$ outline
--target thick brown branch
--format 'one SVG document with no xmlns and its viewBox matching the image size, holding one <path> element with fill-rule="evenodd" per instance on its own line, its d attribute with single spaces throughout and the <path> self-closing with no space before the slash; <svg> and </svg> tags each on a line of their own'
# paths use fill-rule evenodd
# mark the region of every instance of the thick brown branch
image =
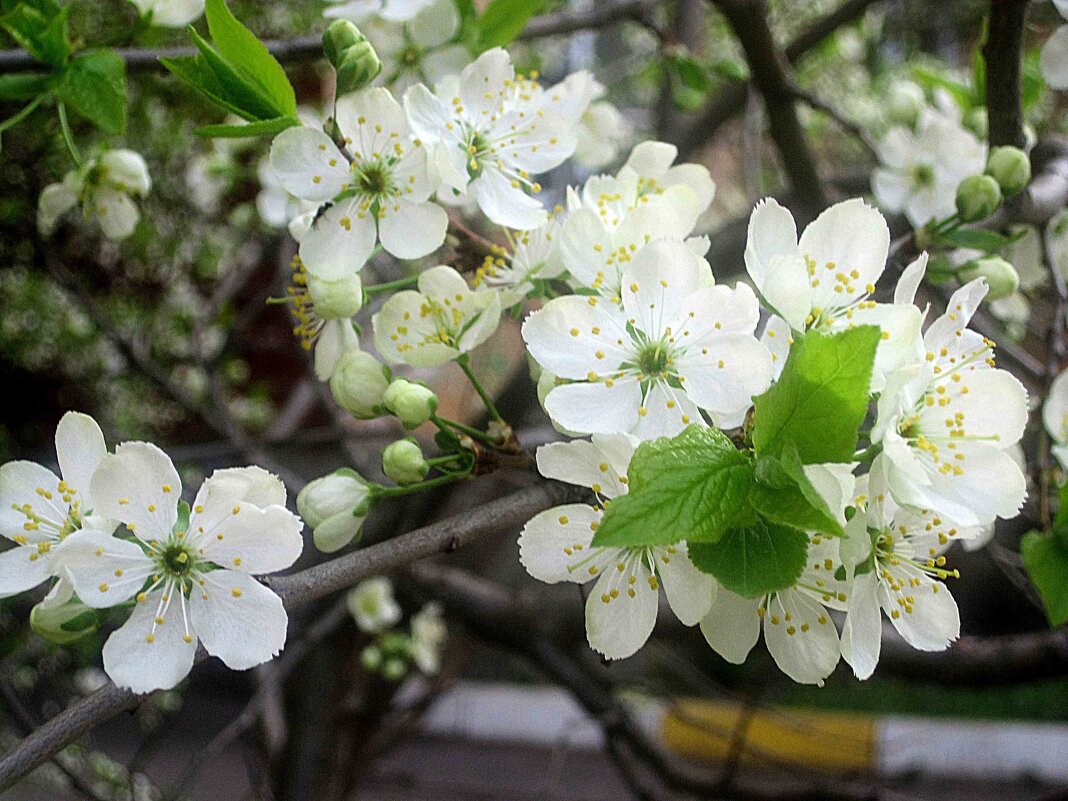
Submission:
<svg viewBox="0 0 1068 801">
<path fill-rule="evenodd" d="M 689 157 L 704 143 L 710 140 L 722 125 L 742 111 L 745 106 L 747 82 L 741 80 L 728 83 L 692 125 L 683 132 L 676 142 L 682 158 Z M 796 64 L 804 56 L 841 27 L 855 21 L 879 0 L 847 0 L 834 11 L 816 21 L 787 45 L 783 51 L 789 64 Z"/>
<path fill-rule="evenodd" d="M 982 49 L 986 65 L 986 102 L 989 125 L 989 141 L 992 146 L 1010 145 L 1022 148 L 1025 143 L 1021 94 L 1021 55 L 1028 0 L 991 0 L 987 38 Z"/>
<path fill-rule="evenodd" d="M 786 60 L 776 44 L 768 23 L 768 12 L 765 0 L 715 0 L 742 46 L 755 84 L 764 98 L 769 124 L 769 132 L 779 151 L 784 169 L 795 192 L 799 198 L 799 209 L 803 215 L 812 218 L 827 205 L 824 189 L 816 168 L 815 159 L 796 111 L 795 96 Z"/>
<path fill-rule="evenodd" d="M 468 513 L 453 517 L 335 559 L 289 576 L 275 578 L 267 582 L 283 599 L 288 610 L 351 586 L 360 580 L 395 569 L 435 554 L 451 552 L 489 534 L 516 528 L 540 511 L 575 498 L 575 489 L 564 485 L 546 482 L 484 505 Z M 143 697 L 110 684 L 77 702 L 29 735 L 0 759 L 0 792 L 10 787 L 22 777 L 101 723 L 137 705 Z"/>
</svg>

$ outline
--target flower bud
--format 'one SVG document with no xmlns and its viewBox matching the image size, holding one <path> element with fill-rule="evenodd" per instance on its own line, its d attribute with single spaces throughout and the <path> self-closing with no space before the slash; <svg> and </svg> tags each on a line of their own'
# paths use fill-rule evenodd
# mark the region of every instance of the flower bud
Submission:
<svg viewBox="0 0 1068 801">
<path fill-rule="evenodd" d="M 1002 200 L 1001 191 L 997 181 L 987 175 L 973 175 L 966 178 L 959 184 L 956 196 L 956 205 L 959 216 L 963 222 L 973 222 L 987 217 L 997 209 Z"/>
<path fill-rule="evenodd" d="M 987 140 L 989 127 L 987 111 L 985 107 L 976 107 L 967 112 L 964 116 L 962 122 L 964 126 L 982 140 Z"/>
<path fill-rule="evenodd" d="M 384 678 L 390 681 L 397 681 L 404 677 L 407 672 L 407 664 L 402 659 L 392 658 L 385 661 L 382 667 L 382 674 Z"/>
<path fill-rule="evenodd" d="M 376 672 L 381 667 L 383 660 L 383 655 L 380 649 L 374 645 L 369 645 L 362 650 L 360 657 L 361 663 L 366 670 Z"/>
<path fill-rule="evenodd" d="M 402 616 L 402 611 L 394 597 L 391 581 L 383 575 L 362 581 L 347 595 L 347 606 L 359 629 L 363 632 L 373 634 L 384 630 L 396 624 Z"/>
<path fill-rule="evenodd" d="M 964 284 L 978 278 L 985 278 L 989 289 L 985 300 L 992 301 L 1011 296 L 1019 288 L 1019 276 L 1014 266 L 1002 258 L 995 256 L 990 256 L 969 262 L 962 267 L 957 274 Z"/>
<path fill-rule="evenodd" d="M 910 128 L 914 126 L 919 116 L 927 104 L 923 89 L 911 81 L 897 80 L 892 82 L 888 89 L 886 99 L 886 110 L 887 116 L 890 121 Z"/>
<path fill-rule="evenodd" d="M 423 480 L 430 468 L 423 455 L 418 443 L 414 439 L 409 438 L 393 442 L 383 450 L 382 457 L 383 473 L 399 484 L 404 485 L 414 484 Z"/>
<path fill-rule="evenodd" d="M 30 624 L 33 631 L 43 638 L 53 643 L 63 645 L 76 641 L 98 630 L 99 618 L 95 610 L 77 600 L 69 600 L 64 603 L 54 603 L 46 599 L 34 606 L 30 614 Z"/>
<path fill-rule="evenodd" d="M 1011 146 L 995 147 L 990 153 L 985 174 L 995 179 L 1005 196 L 1009 196 L 1017 193 L 1026 187 L 1031 178 L 1031 165 L 1028 156 L 1021 149 Z"/>
<path fill-rule="evenodd" d="M 383 396 L 383 402 L 386 408 L 399 418 L 406 429 L 414 428 L 428 421 L 438 408 L 438 399 L 435 393 L 427 387 L 401 379 L 396 379 L 389 385 Z"/>
<path fill-rule="evenodd" d="M 378 75 L 382 68 L 382 64 L 371 44 L 350 20 L 338 19 L 333 22 L 323 34 L 323 50 L 327 58 L 335 69 L 337 77 L 336 95 L 341 96 L 365 87 Z"/>
<path fill-rule="evenodd" d="M 383 395 L 389 385 L 390 370 L 370 354 L 355 348 L 351 348 L 341 355 L 330 378 L 330 388 L 336 402 L 353 416 L 360 419 L 371 419 L 385 413 L 383 405 Z"/>
<path fill-rule="evenodd" d="M 297 508 L 302 518 L 313 530 L 313 540 L 318 550 L 329 553 L 339 550 L 358 536 L 371 506 L 369 485 L 355 471 L 344 469 L 311 482 L 302 489 L 297 498 Z"/>
<path fill-rule="evenodd" d="M 354 273 L 333 281 L 317 277 L 311 274 L 307 274 L 307 288 L 315 309 L 316 316 L 324 320 L 350 318 L 358 312 L 363 302 L 362 282 L 358 274 Z"/>
</svg>

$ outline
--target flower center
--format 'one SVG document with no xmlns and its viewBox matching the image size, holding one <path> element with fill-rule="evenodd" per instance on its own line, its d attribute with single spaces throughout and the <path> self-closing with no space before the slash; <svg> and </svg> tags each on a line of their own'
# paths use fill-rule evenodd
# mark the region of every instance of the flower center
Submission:
<svg viewBox="0 0 1068 801">
<path fill-rule="evenodd" d="M 389 172 L 380 165 L 364 165 L 358 170 L 357 181 L 359 186 L 362 191 L 368 194 L 377 196 L 383 194 L 389 189 L 390 183 L 390 177 Z"/>
<path fill-rule="evenodd" d="M 182 542 L 174 541 L 165 545 L 157 558 L 159 567 L 168 575 L 174 578 L 181 579 L 187 576 L 195 569 L 197 562 L 191 549 Z"/>
<path fill-rule="evenodd" d="M 934 168 L 930 165 L 923 164 L 913 165 L 911 172 L 912 181 L 916 187 L 922 188 L 932 186 L 935 181 L 935 175 Z"/>
<path fill-rule="evenodd" d="M 649 343 L 641 346 L 637 354 L 638 367 L 644 375 L 651 377 L 663 377 L 667 370 L 670 362 L 670 357 L 667 342 L 663 340 L 656 343 Z"/>
<path fill-rule="evenodd" d="M 403 64 L 410 66 L 415 66 L 421 61 L 421 53 L 419 49 L 413 46 L 410 46 L 401 53 L 400 60 Z"/>
</svg>

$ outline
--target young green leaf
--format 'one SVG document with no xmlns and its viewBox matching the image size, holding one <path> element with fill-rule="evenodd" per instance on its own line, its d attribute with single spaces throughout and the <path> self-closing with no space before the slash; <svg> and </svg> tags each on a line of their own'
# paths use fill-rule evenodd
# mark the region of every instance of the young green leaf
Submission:
<svg viewBox="0 0 1068 801">
<path fill-rule="evenodd" d="M 20 3 L 11 8 L 0 20 L 0 25 L 18 44 L 24 48 L 36 59 L 54 68 L 60 68 L 66 63 L 71 51 L 68 35 L 67 22 L 70 8 L 59 9 L 45 4 Z"/>
<path fill-rule="evenodd" d="M 254 82 L 273 103 L 278 112 L 261 119 L 287 116 L 296 117 L 297 108 L 294 90 L 284 70 L 262 42 L 234 17 L 227 6 L 225 0 L 207 0 L 205 11 L 210 34 L 220 53 Z"/>
<path fill-rule="evenodd" d="M 102 130 L 114 134 L 124 133 L 126 125 L 126 99 L 125 64 L 121 56 L 109 49 L 80 54 L 73 59 L 64 71 L 55 90 L 56 97 Z"/>
<path fill-rule="evenodd" d="M 632 458 L 628 471 L 629 491 L 609 504 L 593 542 L 594 545 L 617 546 L 666 545 L 682 540 L 711 542 L 719 539 L 728 528 L 752 521 L 753 515 L 746 500 L 753 482 L 752 465 L 747 456 L 737 450 L 729 438 L 716 429 L 694 425 L 672 439 L 663 438 L 641 444 Z"/>
<path fill-rule="evenodd" d="M 698 569 L 714 576 L 725 588 L 745 597 L 756 598 L 773 591 L 793 586 L 805 566 L 809 540 L 805 533 L 795 528 L 758 518 L 753 524 L 727 531 L 719 541 L 714 543 L 688 543 L 688 552 L 691 560 Z"/>
<path fill-rule="evenodd" d="M 0 102 L 9 102 L 30 100 L 48 90 L 51 85 L 52 75 L 43 73 L 7 73 L 0 76 Z"/>
<path fill-rule="evenodd" d="M 812 332 L 797 338 L 793 344 L 779 380 L 766 392 L 754 400 L 753 444 L 759 456 L 780 456 L 791 444 L 803 464 L 850 461 L 855 453 L 859 427 L 868 409 L 869 389 L 876 348 L 881 338 L 880 329 L 874 326 L 861 326 L 838 333 L 826 334 Z"/>
<path fill-rule="evenodd" d="M 167 70 L 186 84 L 205 95 L 211 102 L 244 119 L 250 119 L 248 113 L 228 100 L 226 96 L 226 91 L 206 62 L 198 56 L 180 56 L 175 58 L 161 57 L 160 61 Z"/>
<path fill-rule="evenodd" d="M 275 118 L 284 114 L 258 83 L 247 76 L 245 71 L 223 56 L 191 28 L 190 35 L 201 54 L 203 60 L 211 70 L 224 92 L 224 97 L 231 103 L 243 111 L 241 116 L 252 121 Z"/>
<path fill-rule="evenodd" d="M 1020 552 L 1026 572 L 1041 596 L 1046 613 L 1051 625 L 1058 626 L 1068 622 L 1068 543 L 1062 538 L 1053 533 L 1044 533 L 1033 531 L 1024 536 L 1021 541 Z"/>
<path fill-rule="evenodd" d="M 273 119 L 257 121 L 242 125 L 221 124 L 204 126 L 195 131 L 198 136 L 214 138 L 245 138 L 263 136 L 272 136 L 286 129 L 300 124 L 298 119 L 291 117 L 279 117 Z"/>
<path fill-rule="evenodd" d="M 831 513 L 826 503 L 809 481 L 794 449 L 790 447 L 781 459 L 774 457 L 763 457 L 757 461 L 755 474 L 756 478 L 749 495 L 749 501 L 753 508 L 767 519 L 777 523 L 841 538 L 845 533 L 836 516 Z"/>
<path fill-rule="evenodd" d="M 499 46 L 503 46 L 511 42 L 522 32 L 528 21 L 544 4 L 543 0 L 492 0 L 477 21 L 477 38 L 478 50 L 482 51 Z"/>
<path fill-rule="evenodd" d="M 977 229 L 960 228 L 939 234 L 938 238 L 942 243 L 956 247 L 980 250 L 989 253 L 994 253 L 1011 244 L 1022 236 L 1023 232 L 1017 236 L 1006 236 L 996 232 Z"/>
</svg>

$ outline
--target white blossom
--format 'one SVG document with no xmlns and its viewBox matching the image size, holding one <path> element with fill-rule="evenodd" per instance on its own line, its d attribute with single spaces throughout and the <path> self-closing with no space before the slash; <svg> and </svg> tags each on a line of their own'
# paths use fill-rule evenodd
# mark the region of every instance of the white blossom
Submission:
<svg viewBox="0 0 1068 801">
<path fill-rule="evenodd" d="M 110 636 L 103 648 L 104 669 L 117 685 L 140 693 L 172 688 L 187 675 L 193 664 L 198 640 L 229 667 L 241 671 L 270 660 L 284 647 L 288 619 L 280 598 L 251 575 L 279 571 L 293 564 L 302 551 L 301 520 L 285 508 L 286 490 L 276 477 L 257 467 L 218 470 L 199 488 L 187 524 L 178 516 L 182 482 L 169 457 L 149 442 L 124 443 L 100 463 L 92 479 L 92 496 L 100 512 L 122 522 L 135 539 L 124 539 L 88 527 L 68 537 L 57 551 L 79 598 L 90 607 L 114 607 L 132 598 L 135 602 L 130 618 Z"/>
<path fill-rule="evenodd" d="M 340 17 L 359 22 L 373 16 L 392 22 L 405 22 L 413 20 L 420 12 L 432 4 L 435 0 L 327 0 L 330 4 L 324 12 L 325 17 Z"/>
<path fill-rule="evenodd" d="M 682 243 L 662 240 L 643 248 L 622 274 L 623 294 L 621 307 L 602 297 L 573 295 L 553 299 L 526 320 L 522 333 L 532 356 L 545 369 L 572 382 L 555 387 L 545 398 L 546 410 L 558 425 L 573 431 L 588 433 L 631 432 L 644 439 L 677 434 L 690 424 L 704 423 L 700 410 L 706 411 L 714 424 L 724 429 L 740 425 L 755 396 L 765 390 L 771 382 L 771 353 L 752 336 L 759 317 L 758 301 L 748 286 L 702 286 L 707 265 Z"/>
<path fill-rule="evenodd" d="M 403 362 L 415 367 L 429 367 L 444 364 L 473 349 L 488 339 L 498 327 L 501 312 L 500 295 L 491 289 L 470 289 L 464 279 L 450 266 L 437 266 L 420 273 L 416 290 L 404 290 L 393 295 L 372 318 L 376 346 L 382 357 L 392 365 Z"/>
<path fill-rule="evenodd" d="M 347 595 L 347 605 L 359 629 L 366 633 L 376 633 L 391 627 L 400 621 L 402 614 L 401 608 L 394 597 L 392 583 L 387 577 L 379 576 L 361 582 Z"/>
<path fill-rule="evenodd" d="M 429 200 L 436 187 L 426 150 L 418 140 L 413 140 L 402 107 L 385 88 L 371 88 L 347 95 L 337 101 L 337 124 L 346 141 L 344 153 L 324 131 L 302 126 L 285 130 L 276 137 L 271 148 L 271 164 L 284 188 L 299 198 L 321 204 L 310 229 L 300 238 L 300 255 L 311 274 L 332 280 L 363 267 L 378 240 L 386 251 L 402 260 L 425 256 L 443 244 L 448 221 L 444 209 Z"/>
<path fill-rule="evenodd" d="M 130 0 L 137 9 L 142 17 L 148 18 L 152 25 L 163 27 L 182 28 L 199 18 L 204 13 L 205 0 Z"/>
<path fill-rule="evenodd" d="M 562 276 L 564 269 L 559 247 L 561 225 L 557 218 L 550 215 L 544 224 L 529 231 L 507 232 L 512 248 L 510 252 L 505 248 L 494 246 L 493 252 L 487 256 L 476 273 L 475 287 L 485 286 L 500 292 L 502 308 L 508 308 L 523 300 L 535 287 L 535 282 Z"/>
<path fill-rule="evenodd" d="M 956 212 L 956 188 L 964 178 L 984 171 L 987 149 L 954 115 L 938 108 L 929 108 L 920 117 L 916 133 L 904 127 L 892 128 L 880 142 L 878 147 L 881 166 L 872 175 L 872 186 L 877 202 L 887 211 L 904 212 L 914 226 L 919 227 L 934 219 L 946 218 Z"/>
<path fill-rule="evenodd" d="M 1068 369 L 1058 374 L 1052 383 L 1042 409 L 1042 419 L 1046 430 L 1053 442 L 1052 452 L 1064 470 L 1068 470 Z"/>
<path fill-rule="evenodd" d="M 600 100 L 590 104 L 587 110 L 580 119 L 577 134 L 577 142 L 573 159 L 578 165 L 591 169 L 600 169 L 614 161 L 622 148 L 632 135 L 632 127 L 617 107 L 608 101 Z"/>
<path fill-rule="evenodd" d="M 591 441 L 579 440 L 542 446 L 537 453 L 538 469 L 544 476 L 593 489 L 601 504 L 597 507 L 581 504 L 561 505 L 538 514 L 527 523 L 519 538 L 520 560 L 532 577 L 548 583 L 570 582 L 582 584 L 597 579 L 586 601 L 586 627 L 589 646 L 609 659 L 621 659 L 632 655 L 644 645 L 655 626 L 661 585 L 674 613 L 684 625 L 696 625 L 709 610 L 717 587 L 712 577 L 697 570 L 689 560 L 684 541 L 671 546 L 635 547 L 596 547 L 591 544 L 603 513 L 603 507 L 627 491 L 627 469 L 638 440 L 625 434 L 594 435 Z"/>
<path fill-rule="evenodd" d="M 878 303 L 869 299 L 885 269 L 890 243 L 889 229 L 880 212 L 858 199 L 838 203 L 821 213 L 798 237 L 793 216 L 770 197 L 757 205 L 750 218 L 745 256 L 746 269 L 767 306 L 797 332 L 812 330 L 832 332 L 867 324 L 879 326 L 884 334 L 876 353 L 874 388 L 879 389 L 885 375 L 916 354 L 923 315 L 913 304 L 913 294 L 927 264 L 925 253 L 907 268 L 894 303 Z M 769 323 L 765 340 L 779 337 L 773 352 L 780 358 L 789 344 L 776 323 Z"/>
<path fill-rule="evenodd" d="M 410 623 L 411 639 L 410 645 L 412 658 L 421 671 L 428 675 L 436 674 L 440 669 L 442 647 L 447 635 L 447 629 L 444 621 L 440 604 L 434 602 L 426 604 L 417 614 L 413 615 Z"/>
<path fill-rule="evenodd" d="M 89 415 L 68 411 L 56 428 L 55 443 L 61 478 L 42 465 L 28 461 L 9 462 L 0 467 L 0 534 L 16 545 L 0 554 L 0 597 L 7 597 L 33 588 L 53 576 L 63 576 L 63 572 L 55 557 L 57 546 L 72 533 L 87 524 L 99 529 L 112 529 L 116 526 L 108 519 L 99 517 L 91 493 L 91 481 L 96 468 L 108 452 L 99 426 Z M 59 605 L 70 598 L 69 587 L 62 579 L 50 595 Z"/>
<path fill-rule="evenodd" d="M 1040 64 L 1043 75 L 1051 88 L 1059 90 L 1068 89 L 1068 25 L 1060 25 L 1047 40 L 1042 49 L 1040 57 Z M 1068 21 L 1068 0 L 1053 0 L 1055 7 L 1064 19 Z"/>
<path fill-rule="evenodd" d="M 1026 390 L 1014 376 L 993 366 L 992 343 L 966 327 L 987 290 L 982 279 L 971 282 L 953 293 L 945 314 L 933 322 L 924 335 L 924 356 L 915 363 L 904 365 L 889 376 L 880 399 L 871 441 L 883 445 L 872 469 L 884 470 L 888 488 L 897 503 L 915 508 L 935 510 L 960 526 L 974 526 L 1017 515 L 1026 494 L 1024 474 L 1006 451 L 1021 439 L 1028 414 Z"/>
<path fill-rule="evenodd" d="M 550 109 L 544 109 L 538 98 L 523 99 L 516 91 L 517 79 L 508 53 L 499 47 L 487 51 L 461 72 L 459 78 L 442 81 L 434 94 L 422 83 L 406 91 L 404 101 L 414 131 L 434 149 L 435 159 L 443 184 L 458 195 L 471 194 L 491 222 L 526 231 L 545 222 L 545 209 L 535 196 L 541 187 L 532 177 L 557 166 L 572 154 L 576 145 L 575 133 L 564 118 Z"/>
<path fill-rule="evenodd" d="M 51 236 L 60 218 L 77 205 L 81 208 L 86 219 L 96 220 L 105 236 L 114 240 L 121 240 L 132 234 L 140 218 L 140 211 L 132 199 L 143 197 L 151 189 L 151 181 L 144 158 L 134 151 L 126 149 L 107 150 L 97 157 L 88 160 L 76 170 L 68 172 L 62 182 L 50 184 L 43 190 L 39 199 L 37 218 L 38 228 L 43 236 Z"/>
</svg>

